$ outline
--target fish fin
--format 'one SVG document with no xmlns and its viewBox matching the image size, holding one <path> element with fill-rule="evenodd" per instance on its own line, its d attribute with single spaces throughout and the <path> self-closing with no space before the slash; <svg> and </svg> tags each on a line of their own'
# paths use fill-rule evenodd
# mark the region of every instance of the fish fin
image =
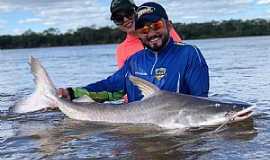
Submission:
<svg viewBox="0 0 270 160">
<path fill-rule="evenodd" d="M 141 78 L 130 75 L 129 78 L 129 80 L 141 90 L 142 94 L 144 97 L 144 99 L 149 97 L 156 93 L 157 92 L 161 91 L 160 90 L 158 87 L 150 82 L 147 81 Z"/>
<path fill-rule="evenodd" d="M 39 60 L 31 56 L 30 56 L 28 64 L 30 65 L 31 69 L 31 71 L 35 79 L 34 80 L 35 84 L 36 82 L 36 89 L 52 93 L 52 94 L 56 94 L 56 89 L 53 83 L 48 75 L 47 71 L 45 69 L 41 64 Z"/>
<path fill-rule="evenodd" d="M 31 71 L 34 77 L 34 81 L 36 85 L 35 91 L 30 95 L 24 99 L 20 101 L 14 106 L 10 109 L 10 111 L 18 113 L 23 113 L 37 111 L 46 108 L 56 108 L 51 106 L 48 102 L 48 98 L 46 98 L 46 95 L 51 95 L 55 96 L 57 95 L 57 91 L 53 83 L 48 75 L 46 70 L 45 69 L 41 64 L 38 59 L 34 58 L 35 57 L 30 56 L 28 64 L 30 65 L 31 69 Z"/>
</svg>

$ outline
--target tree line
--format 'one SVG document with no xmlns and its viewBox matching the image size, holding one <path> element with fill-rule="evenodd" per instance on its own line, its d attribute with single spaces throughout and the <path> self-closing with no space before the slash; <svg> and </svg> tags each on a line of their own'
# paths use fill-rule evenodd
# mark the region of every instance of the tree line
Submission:
<svg viewBox="0 0 270 160">
<path fill-rule="evenodd" d="M 27 48 L 45 47 L 64 46 L 86 45 L 93 44 L 102 44 L 119 43 L 125 38 L 125 34 L 117 28 L 109 27 L 96 28 L 92 27 L 83 27 L 76 30 L 70 30 L 65 33 L 61 33 L 59 29 L 55 28 L 50 28 L 39 33 L 34 32 L 30 30 L 25 31 L 22 35 L 4 35 L 0 36 L 0 49 Z M 215 38 L 230 37 L 249 36 L 270 35 L 270 21 L 263 19 L 255 19 L 251 20 L 238 20 L 216 21 L 209 22 L 203 23 L 175 23 L 174 26 L 177 32 L 185 39 L 192 39 Z"/>
</svg>

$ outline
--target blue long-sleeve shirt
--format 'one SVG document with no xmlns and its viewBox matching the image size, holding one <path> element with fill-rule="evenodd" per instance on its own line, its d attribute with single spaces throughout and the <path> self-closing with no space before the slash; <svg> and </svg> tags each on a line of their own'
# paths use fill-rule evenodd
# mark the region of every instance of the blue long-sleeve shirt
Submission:
<svg viewBox="0 0 270 160">
<path fill-rule="evenodd" d="M 208 67 L 206 62 L 200 51 L 197 47 L 190 45 L 182 43 L 175 43 L 171 38 L 166 47 L 159 51 L 158 53 L 146 48 L 138 52 L 132 56 L 125 62 L 124 66 L 112 75 L 105 79 L 95 83 L 87 85 L 85 88 L 90 92 L 99 92 L 103 91 L 114 92 L 121 90 L 123 90 L 127 93 L 129 102 L 139 100 L 143 97 L 141 93 L 137 87 L 132 84 L 128 77 L 130 75 L 136 76 L 146 80 L 156 85 L 162 90 L 198 96 L 208 96 L 209 84 L 209 78 Z"/>
</svg>

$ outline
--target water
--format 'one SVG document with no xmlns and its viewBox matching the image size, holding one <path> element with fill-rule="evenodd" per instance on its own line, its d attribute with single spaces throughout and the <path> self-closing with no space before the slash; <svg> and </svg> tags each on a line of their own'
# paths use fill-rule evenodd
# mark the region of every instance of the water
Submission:
<svg viewBox="0 0 270 160">
<path fill-rule="evenodd" d="M 34 88 L 33 78 L 26 63 L 30 55 L 39 58 L 48 71 L 57 87 L 82 86 L 101 79 L 111 74 L 116 70 L 114 53 L 116 45 L 101 45 L 77 47 L 65 47 L 15 50 L 0 50 L 0 152 L 0 159 L 89 159 L 191 159 L 244 159 L 251 159 L 268 160 L 270 156 L 270 108 L 270 36 L 260 37 L 232 38 L 189 41 L 187 42 L 197 45 L 202 51 L 208 63 L 210 72 L 210 96 L 215 98 L 246 101 L 258 107 L 252 121 L 248 121 L 223 128 L 222 132 L 214 134 L 210 132 L 215 128 L 198 129 L 182 132 L 173 133 L 153 126 L 117 125 L 85 122 L 72 120 L 66 117 L 60 112 L 40 112 L 20 115 L 8 113 L 8 108 L 13 105 L 21 98 L 32 93 Z"/>
</svg>

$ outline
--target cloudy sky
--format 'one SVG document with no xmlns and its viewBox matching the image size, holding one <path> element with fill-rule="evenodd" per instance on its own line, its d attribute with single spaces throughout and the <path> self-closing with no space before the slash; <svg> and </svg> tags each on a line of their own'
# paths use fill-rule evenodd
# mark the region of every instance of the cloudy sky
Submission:
<svg viewBox="0 0 270 160">
<path fill-rule="evenodd" d="M 113 24 L 110 20 L 110 14 L 109 9 L 111 0 L 0 0 L 0 35 L 9 34 L 13 35 L 22 33 L 28 29 L 30 29 L 36 32 L 41 32 L 51 27 L 59 28 L 61 32 L 65 32 L 69 29 L 77 29 L 78 27 L 89 26 L 93 26 L 97 27 L 104 26 L 113 26 Z M 158 2 L 164 6 L 170 18 L 174 22 L 183 22 L 187 23 L 194 22 L 203 22 L 215 20 L 244 19 L 242 20 L 248 19 L 261 18 L 270 19 L 270 0 L 191 0 L 193 1 L 185 0 L 151 0 L 152 1 Z M 136 0 L 135 1 L 137 5 L 139 5 L 150 0 Z"/>
</svg>

